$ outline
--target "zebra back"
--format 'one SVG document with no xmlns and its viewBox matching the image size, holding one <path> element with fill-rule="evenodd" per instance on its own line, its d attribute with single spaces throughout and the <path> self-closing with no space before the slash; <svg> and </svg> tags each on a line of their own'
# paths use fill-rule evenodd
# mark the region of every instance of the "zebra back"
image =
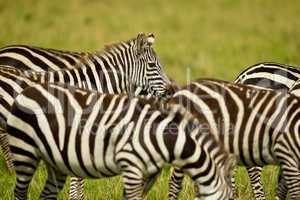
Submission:
<svg viewBox="0 0 300 200">
<path fill-rule="evenodd" d="M 255 64 L 247 68 L 242 72 L 237 77 L 234 82 L 237 83 L 247 84 L 261 87 L 266 88 L 285 91 L 288 91 L 294 83 L 296 81 L 300 78 L 300 69 L 297 67 L 284 64 L 275 63 L 269 62 L 265 62 L 261 63 Z"/>
<path fill-rule="evenodd" d="M 77 66 L 77 65 L 81 60 L 87 53 L 79 52 L 65 51 L 38 47 L 26 45 L 10 45 L 0 49 L 0 65 L 4 65 L 13 67 L 19 69 L 28 70 L 43 71 L 54 70 L 67 69 L 71 69 Z"/>
</svg>

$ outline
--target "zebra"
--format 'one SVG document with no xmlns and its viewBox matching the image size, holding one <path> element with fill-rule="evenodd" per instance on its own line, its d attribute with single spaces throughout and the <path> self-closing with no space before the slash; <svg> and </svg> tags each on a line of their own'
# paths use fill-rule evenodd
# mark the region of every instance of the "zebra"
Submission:
<svg viewBox="0 0 300 200">
<path fill-rule="evenodd" d="M 152 47 L 155 41 L 155 37 L 152 32 L 147 35 L 143 33 L 139 33 L 135 38 L 122 42 L 105 46 L 104 50 L 99 51 L 94 53 L 65 51 L 22 45 L 13 45 L 1 48 L 0 50 L 0 65 L 10 66 L 18 69 L 40 71 L 71 69 L 81 67 L 83 62 L 86 65 L 87 70 L 84 74 L 80 74 L 80 76 L 91 76 L 98 79 L 103 78 L 108 79 L 105 90 L 110 90 L 105 92 L 115 93 L 120 91 L 130 93 L 132 90 L 137 88 L 146 94 L 149 92 L 157 96 L 163 96 L 166 91 L 165 87 L 169 82 L 168 77 L 164 74 L 160 60 L 156 53 Z M 97 80 L 92 79 L 90 80 L 92 89 L 98 89 Z M 116 88 L 111 88 L 109 84 L 116 84 L 118 91 L 112 91 Z M 99 77 L 94 73 L 97 73 L 101 71 L 103 77 Z M 87 59 L 92 59 L 94 62 L 84 62 Z M 73 76 L 77 76 L 77 74 L 73 74 Z"/>
<path fill-rule="evenodd" d="M 299 152 L 300 142 L 300 138 L 296 136 L 299 131 L 300 119 L 300 99 L 293 95 L 281 92 L 276 92 L 272 90 L 264 90 L 249 86 L 240 84 L 236 84 L 223 81 L 205 79 L 192 82 L 185 86 L 175 93 L 168 103 L 181 105 L 188 110 L 197 118 L 202 126 L 202 130 L 212 134 L 223 143 L 225 149 L 237 156 L 238 163 L 247 167 L 268 165 L 267 164 L 279 165 L 282 172 L 283 180 L 285 181 L 292 200 L 300 199 L 300 186 L 299 177 L 300 171 L 298 163 L 300 162 Z M 170 184 L 170 194 L 176 196 L 180 189 L 181 180 L 180 171 L 176 169 L 172 176 Z"/>
<path fill-rule="evenodd" d="M 198 191 L 195 199 L 232 199 L 232 192 L 230 183 L 231 173 L 235 165 L 235 156 L 229 155 L 211 134 L 202 133 L 197 120 L 180 106 L 176 105 L 161 106 L 162 102 L 153 99 L 133 98 L 125 94 L 117 95 L 108 94 L 62 85 L 47 83 L 49 84 L 36 84 L 27 88 L 16 97 L 7 121 L 10 148 L 14 158 L 14 164 L 16 171 L 17 181 L 15 189 L 15 198 L 21 200 L 26 198 L 28 185 L 37 166 L 38 161 L 42 159 L 47 164 L 48 176 L 45 187 L 41 195 L 41 199 L 56 198 L 58 192 L 63 186 L 67 175 L 82 177 L 97 178 L 108 177 L 122 174 L 126 199 L 140 200 L 150 188 L 153 180 L 166 163 L 170 163 L 188 175 L 197 183 Z"/>
<path fill-rule="evenodd" d="M 138 95 L 139 94 L 149 94 L 160 97 L 166 96 L 170 90 L 167 87 L 169 81 L 167 77 L 164 73 L 158 57 L 152 47 L 154 40 L 154 34 L 138 34 L 137 37 L 128 41 L 106 46 L 103 51 L 80 58 L 80 63 L 78 58 L 78 66 L 70 69 L 64 69 L 56 71 L 42 72 L 37 73 L 31 70 L 24 71 L 25 69 L 35 69 L 29 65 L 25 68 L 20 65 L 20 69 L 15 69 L 17 74 L 22 78 L 21 82 L 24 83 L 23 78 L 29 78 L 36 82 L 55 82 L 68 83 L 83 88 L 109 93 L 126 93 Z M 20 92 L 15 90 L 13 86 L 9 86 L 10 91 L 2 90 L 4 96 L 3 100 L 6 108 L 0 112 L 0 121 L 2 130 L 1 139 L 1 145 L 4 150 L 5 156 L 8 161 L 8 166 L 11 166 L 9 159 L 9 152 L 7 146 L 7 139 L 5 139 L 5 132 L 6 118 L 13 97 Z M 20 81 L 20 78 L 13 76 L 9 78 L 9 83 L 2 81 L 2 86 L 12 85 L 16 84 L 15 81 Z M 9 51 L 2 52 L 0 59 L 9 52 L 22 53 L 19 51 L 13 51 L 10 47 Z M 9 74 L 6 69 L 3 80 L 8 80 L 5 77 Z M 8 54 L 12 57 L 22 59 L 14 54 Z M 71 189 L 71 197 L 74 194 L 75 190 Z M 13 66 L 11 62 L 7 62 L 8 66 Z M 72 185 L 78 184 L 71 180 Z M 56 54 L 61 53 L 57 50 Z M 10 102 L 7 102 L 7 97 Z M 25 89 L 21 87 L 20 90 Z"/>
<path fill-rule="evenodd" d="M 245 70 L 238 75 L 234 82 L 237 83 L 246 84 L 254 86 L 262 87 L 263 88 L 276 90 L 284 92 L 288 92 L 294 84 L 300 77 L 300 68 L 298 67 L 284 64 L 269 62 L 261 62 L 263 63 L 258 63 L 246 68 Z M 265 197 L 262 184 L 260 179 L 261 175 L 262 169 L 261 167 L 251 167 L 247 169 L 253 191 L 257 200 L 265 200 Z M 286 199 L 286 191 L 283 186 L 279 185 L 276 196 L 277 199 Z M 281 180 L 280 176 L 278 180 Z"/>
</svg>

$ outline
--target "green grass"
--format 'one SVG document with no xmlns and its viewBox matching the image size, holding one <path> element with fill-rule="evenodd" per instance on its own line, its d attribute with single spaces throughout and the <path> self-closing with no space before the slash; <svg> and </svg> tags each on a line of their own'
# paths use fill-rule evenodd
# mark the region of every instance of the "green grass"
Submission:
<svg viewBox="0 0 300 200">
<path fill-rule="evenodd" d="M 240 1 L 236 0 L 168 1 L 154 0 L 150 1 L 118 0 L 111 1 L 81 0 L 70 1 L 54 0 L 49 1 L 43 0 L 17 0 L 13 1 L 0 0 L 0 46 L 21 43 L 54 48 L 85 51 L 101 49 L 104 44 L 115 41 L 125 40 L 134 36 L 139 32 L 154 32 L 157 38 L 155 48 L 161 59 L 169 76 L 183 84 L 195 78 L 208 77 L 232 80 L 247 66 L 262 61 L 272 61 L 293 64 L 300 64 L 300 42 L 299 38 L 300 32 L 300 3 L 296 0 L 291 0 L 287 2 L 275 0 L 264 0 Z M 95 180 L 88 181 L 86 189 L 87 199 L 120 199 L 122 195 L 122 189 L 121 181 L 119 177 L 111 179 Z M 11 199 L 15 176 L 7 174 L 1 159 L 0 166 L 0 199 Z M 168 170 L 166 168 L 146 199 L 166 199 Z M 267 167 L 263 174 L 263 182 L 266 189 L 268 200 L 273 199 L 276 186 L 277 170 L 273 167 Z M 237 182 L 240 199 L 253 199 L 245 169 L 240 168 L 237 177 Z M 37 199 L 38 195 L 42 188 L 42 184 L 45 178 L 45 170 L 42 166 L 30 187 L 30 199 Z M 188 179 L 180 199 L 192 199 L 193 191 L 191 183 Z M 66 199 L 67 190 L 65 188 L 58 198 Z"/>
</svg>

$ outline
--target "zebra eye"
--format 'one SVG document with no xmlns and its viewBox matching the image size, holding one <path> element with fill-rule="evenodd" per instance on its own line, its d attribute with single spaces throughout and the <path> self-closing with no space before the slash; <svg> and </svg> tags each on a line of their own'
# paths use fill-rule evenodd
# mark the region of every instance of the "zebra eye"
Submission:
<svg viewBox="0 0 300 200">
<path fill-rule="evenodd" d="M 149 61 L 148 64 L 150 67 L 155 67 L 156 63 L 153 61 Z"/>
</svg>

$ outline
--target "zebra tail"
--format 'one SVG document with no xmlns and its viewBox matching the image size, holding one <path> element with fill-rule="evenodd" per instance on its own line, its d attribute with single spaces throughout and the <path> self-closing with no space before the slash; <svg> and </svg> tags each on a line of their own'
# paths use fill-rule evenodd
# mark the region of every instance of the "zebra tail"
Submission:
<svg viewBox="0 0 300 200">
<path fill-rule="evenodd" d="M 2 149 L 3 154 L 6 166 L 7 169 L 10 174 L 13 174 L 14 172 L 14 168 L 12 156 L 11 152 L 9 148 L 8 137 L 7 133 L 1 129 L 0 132 L 0 145 Z"/>
</svg>

